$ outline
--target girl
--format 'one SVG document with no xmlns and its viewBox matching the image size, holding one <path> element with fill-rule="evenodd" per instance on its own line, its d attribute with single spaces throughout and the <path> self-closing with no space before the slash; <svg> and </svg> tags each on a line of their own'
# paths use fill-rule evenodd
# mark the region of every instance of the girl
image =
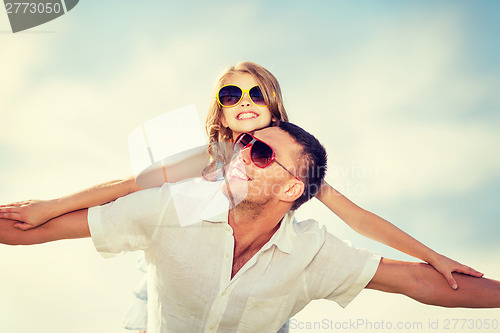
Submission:
<svg viewBox="0 0 500 333">
<path fill-rule="evenodd" d="M 231 154 L 223 143 L 231 143 L 241 132 L 249 132 L 269 126 L 273 126 L 281 121 L 289 121 L 284 108 L 279 84 L 275 77 L 266 69 L 254 63 L 242 62 L 226 70 L 218 80 L 208 113 L 206 127 L 210 143 L 209 148 L 212 162 L 203 172 L 205 178 L 216 179 Z M 359 207 L 329 185 L 325 183 L 316 197 L 353 229 L 360 234 L 390 246 L 398 250 L 420 259 L 430 264 L 443 275 L 453 290 L 458 287 L 451 273 L 458 272 L 479 277 L 483 275 L 467 266 L 463 265 L 436 252 L 419 242 L 390 223 L 374 214 Z M 103 204 L 133 192 L 141 190 L 133 177 L 125 180 L 114 181 L 95 186 L 75 194 L 57 199 L 45 201 L 31 200 L 0 206 L 0 217 L 20 221 L 14 225 L 21 230 L 31 229 L 53 218 L 68 212 Z M 151 185 L 161 185 L 164 181 L 184 179 L 190 176 L 161 172 L 167 175 L 166 179 L 160 177 Z"/>
</svg>

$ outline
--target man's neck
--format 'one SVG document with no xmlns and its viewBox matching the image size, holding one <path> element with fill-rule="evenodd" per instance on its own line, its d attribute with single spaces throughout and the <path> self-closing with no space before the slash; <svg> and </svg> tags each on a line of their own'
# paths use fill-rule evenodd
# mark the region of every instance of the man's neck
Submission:
<svg viewBox="0 0 500 333">
<path fill-rule="evenodd" d="M 272 214 L 261 215 L 256 217 L 237 209 L 231 209 L 228 214 L 228 221 L 233 230 L 234 240 L 234 248 L 232 269 L 231 278 L 233 278 L 242 267 L 267 243 L 278 229 L 281 221 L 286 212 L 285 210 L 280 216 L 276 209 Z"/>
<path fill-rule="evenodd" d="M 230 210 L 228 220 L 231 227 L 232 227 L 235 240 L 237 247 L 243 250 L 247 248 L 256 247 L 260 248 L 270 239 L 279 226 L 280 219 L 272 219 L 262 218 L 254 219 L 249 221 L 246 216 L 240 215 L 236 212 Z"/>
</svg>

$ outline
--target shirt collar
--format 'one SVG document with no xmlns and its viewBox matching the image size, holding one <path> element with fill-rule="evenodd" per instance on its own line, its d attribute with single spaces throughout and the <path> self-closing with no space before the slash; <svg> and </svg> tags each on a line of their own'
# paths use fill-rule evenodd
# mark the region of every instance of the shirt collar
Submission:
<svg viewBox="0 0 500 333">
<path fill-rule="evenodd" d="M 293 251 L 293 243 L 292 239 L 295 234 L 295 230 L 293 225 L 296 221 L 294 215 L 294 211 L 290 211 L 282 218 L 279 229 L 275 233 L 271 239 L 269 243 L 271 245 L 275 244 L 282 252 L 289 254 Z"/>
</svg>

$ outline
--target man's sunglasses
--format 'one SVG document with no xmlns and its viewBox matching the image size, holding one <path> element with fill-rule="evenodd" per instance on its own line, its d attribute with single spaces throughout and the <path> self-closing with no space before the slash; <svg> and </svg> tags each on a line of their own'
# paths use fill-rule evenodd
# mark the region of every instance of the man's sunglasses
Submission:
<svg viewBox="0 0 500 333">
<path fill-rule="evenodd" d="M 247 93 L 253 103 L 258 106 L 266 106 L 267 104 L 261 91 L 259 86 L 255 86 L 249 89 L 244 90 L 239 87 L 235 85 L 228 85 L 221 87 L 217 95 L 217 100 L 220 105 L 224 107 L 231 107 L 236 105 L 242 100 L 244 93 Z"/>
<path fill-rule="evenodd" d="M 275 162 L 279 165 L 291 175 L 295 178 L 300 181 L 300 179 L 298 178 L 284 166 L 276 160 L 274 151 L 269 145 L 262 141 L 256 138 L 252 135 L 248 133 L 243 133 L 238 136 L 233 145 L 233 151 L 236 153 L 251 146 L 250 155 L 252 161 L 254 165 L 260 168 L 265 168 L 273 162 Z"/>
</svg>

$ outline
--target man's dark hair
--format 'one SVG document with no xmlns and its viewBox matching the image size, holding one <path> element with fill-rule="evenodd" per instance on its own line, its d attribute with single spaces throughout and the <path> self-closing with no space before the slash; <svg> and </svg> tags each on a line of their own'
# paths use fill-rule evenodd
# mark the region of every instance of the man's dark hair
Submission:
<svg viewBox="0 0 500 333">
<path fill-rule="evenodd" d="M 299 159 L 297 165 L 298 168 L 297 177 L 304 182 L 304 192 L 293 204 L 290 210 L 295 210 L 317 194 L 322 184 L 326 172 L 327 164 L 327 154 L 325 149 L 315 137 L 301 128 L 289 122 L 280 121 L 278 127 L 282 130 L 289 134 L 302 148 L 302 151 L 298 154 Z"/>
</svg>

